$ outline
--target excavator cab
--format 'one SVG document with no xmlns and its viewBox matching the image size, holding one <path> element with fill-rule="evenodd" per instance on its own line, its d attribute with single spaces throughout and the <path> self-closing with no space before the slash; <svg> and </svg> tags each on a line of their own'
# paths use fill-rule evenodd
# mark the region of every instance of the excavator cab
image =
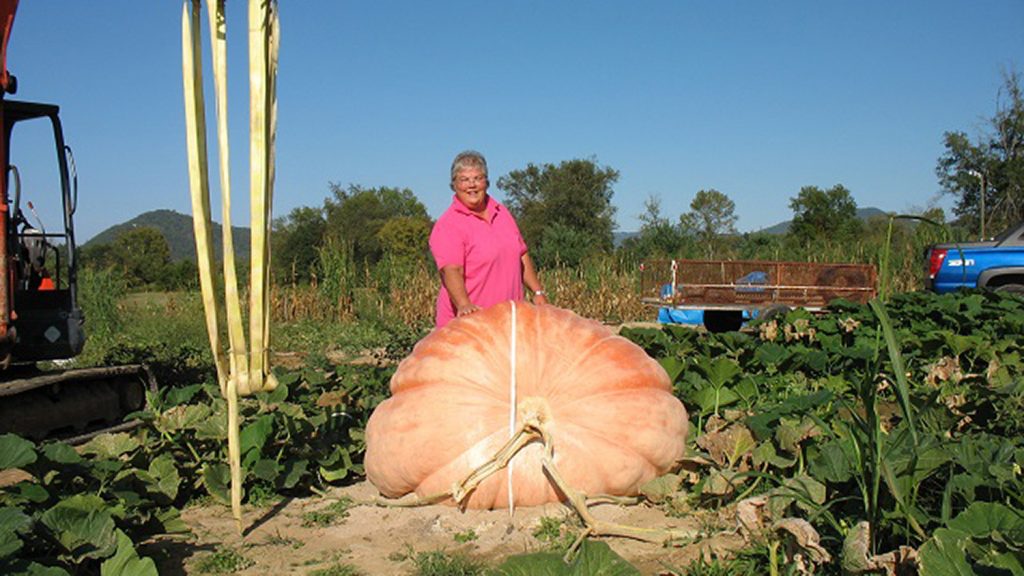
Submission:
<svg viewBox="0 0 1024 576">
<path fill-rule="evenodd" d="M 0 361 L 14 364 L 47 360 L 65 360 L 77 356 L 84 346 L 83 313 L 77 302 L 77 264 L 73 222 L 75 193 L 68 167 L 74 165 L 63 137 L 57 106 L 8 100 L 3 102 L 4 143 L 6 174 L 4 189 L 8 192 L 6 238 L 8 269 L 8 338 L 0 347 Z M 31 135 L 51 133 L 54 148 L 50 158 L 56 157 L 56 183 L 47 181 L 43 188 L 55 186 L 57 190 L 41 190 L 37 199 L 57 208 L 61 218 L 57 231 L 48 231 L 32 202 L 23 199 L 23 176 L 19 167 L 10 161 L 10 150 L 21 150 L 21 145 L 11 145 L 21 126 L 34 123 Z M 49 167 L 54 165 L 53 161 L 36 163 Z"/>
</svg>

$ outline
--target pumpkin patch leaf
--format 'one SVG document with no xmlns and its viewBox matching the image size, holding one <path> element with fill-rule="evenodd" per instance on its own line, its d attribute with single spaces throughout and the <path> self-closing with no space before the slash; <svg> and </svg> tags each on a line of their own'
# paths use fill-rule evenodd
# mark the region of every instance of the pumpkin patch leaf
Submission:
<svg viewBox="0 0 1024 576">
<path fill-rule="evenodd" d="M 217 500 L 224 504 L 230 504 L 230 470 L 227 465 L 218 462 L 205 464 L 202 471 L 202 482 L 208 493 Z"/>
<path fill-rule="evenodd" d="M 118 433 L 114 434 L 100 434 L 79 448 L 81 453 L 94 455 L 104 459 L 116 459 L 124 455 L 137 449 L 141 446 L 141 442 L 133 436 L 126 433 Z"/>
<path fill-rule="evenodd" d="M 638 576 L 642 573 L 612 550 L 607 543 L 586 540 L 582 544 L 572 562 L 567 564 L 559 552 L 543 552 L 511 556 L 495 569 L 494 574 L 501 576 Z"/>
<path fill-rule="evenodd" d="M 103 562 L 100 567 L 100 576 L 158 576 L 158 572 L 152 558 L 140 557 L 136 551 L 130 538 L 120 530 L 116 532 L 117 548 L 115 554 Z"/>
<path fill-rule="evenodd" d="M 5 469 L 20 468 L 29 464 L 34 463 L 37 459 L 37 454 L 35 450 L 35 446 L 32 442 L 14 434 L 4 434 L 0 436 L 0 470 Z"/>
<path fill-rule="evenodd" d="M 75 495 L 61 501 L 40 516 L 40 522 L 49 529 L 61 545 L 76 558 L 104 558 L 113 553 L 116 547 L 115 523 L 103 499 L 95 495 Z"/>
</svg>

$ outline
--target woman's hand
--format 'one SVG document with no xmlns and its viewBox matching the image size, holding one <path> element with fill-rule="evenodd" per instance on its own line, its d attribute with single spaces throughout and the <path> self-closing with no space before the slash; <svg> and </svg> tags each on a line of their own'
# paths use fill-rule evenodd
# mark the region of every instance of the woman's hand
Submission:
<svg viewBox="0 0 1024 576">
<path fill-rule="evenodd" d="M 474 304 L 468 303 L 469 304 L 457 306 L 456 311 L 456 316 L 459 317 L 467 315 L 480 310 L 480 308 Z"/>
</svg>

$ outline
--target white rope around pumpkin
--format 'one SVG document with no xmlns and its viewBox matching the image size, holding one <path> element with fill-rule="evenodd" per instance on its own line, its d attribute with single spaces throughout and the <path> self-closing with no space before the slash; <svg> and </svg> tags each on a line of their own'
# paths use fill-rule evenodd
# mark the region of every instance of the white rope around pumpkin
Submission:
<svg viewBox="0 0 1024 576">
<path fill-rule="evenodd" d="M 511 320 L 510 351 L 509 355 L 510 361 L 510 398 L 509 427 L 510 441 L 517 433 L 516 423 L 517 401 L 516 370 L 516 348 L 517 326 L 516 301 L 511 301 Z M 514 513 L 513 476 L 513 468 L 512 463 L 514 456 L 509 462 L 507 469 L 508 501 L 509 516 L 512 517 Z"/>
</svg>

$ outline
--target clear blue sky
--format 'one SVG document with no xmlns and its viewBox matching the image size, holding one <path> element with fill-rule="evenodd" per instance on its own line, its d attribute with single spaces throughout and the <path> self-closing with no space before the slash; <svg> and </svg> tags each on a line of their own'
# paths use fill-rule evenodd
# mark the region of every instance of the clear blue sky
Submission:
<svg viewBox="0 0 1024 576">
<path fill-rule="evenodd" d="M 715 188 L 735 200 L 740 231 L 756 230 L 790 218 L 789 200 L 804 186 L 846 185 L 860 206 L 903 212 L 935 204 L 939 190 L 934 171 L 945 130 L 977 134 L 993 114 L 1004 70 L 1024 71 L 1024 0 L 806 1 L 771 2 L 510 0 L 502 2 L 343 1 L 282 0 L 282 25 L 275 217 L 299 206 L 320 206 L 330 183 L 409 187 L 436 218 L 451 200 L 447 173 L 452 156 L 469 147 L 488 156 L 492 180 L 527 165 L 590 157 L 621 172 L 613 197 L 619 230 L 636 230 L 646 197 L 660 195 L 664 215 L 677 218 L 698 190 Z M 19 99 L 59 103 L 79 172 L 78 236 L 81 241 L 150 209 L 167 208 L 189 214 L 179 45 L 182 3 L 171 0 L 22 0 L 9 48 L 8 66 L 19 77 Z M 240 205 L 234 223 L 247 226 L 246 1 L 228 1 L 229 69 L 234 191 Z"/>
</svg>

